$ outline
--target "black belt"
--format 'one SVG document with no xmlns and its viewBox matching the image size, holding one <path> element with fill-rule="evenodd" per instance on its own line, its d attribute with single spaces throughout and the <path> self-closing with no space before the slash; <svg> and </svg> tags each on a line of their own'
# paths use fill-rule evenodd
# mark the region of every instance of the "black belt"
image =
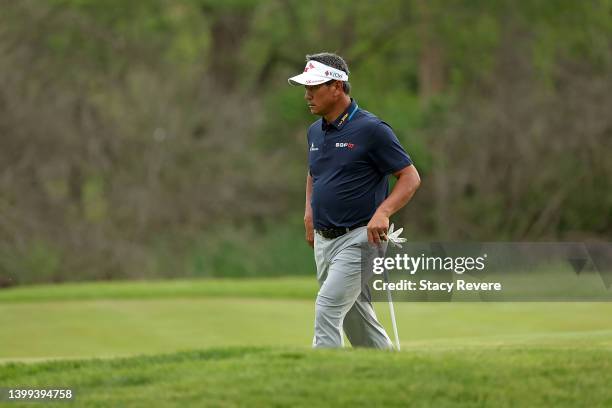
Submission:
<svg viewBox="0 0 612 408">
<path fill-rule="evenodd" d="M 324 229 L 318 229 L 315 231 L 322 236 L 327 239 L 334 239 L 339 237 L 349 232 L 350 231 L 367 225 L 367 223 L 362 223 L 349 227 L 339 227 Z"/>
</svg>

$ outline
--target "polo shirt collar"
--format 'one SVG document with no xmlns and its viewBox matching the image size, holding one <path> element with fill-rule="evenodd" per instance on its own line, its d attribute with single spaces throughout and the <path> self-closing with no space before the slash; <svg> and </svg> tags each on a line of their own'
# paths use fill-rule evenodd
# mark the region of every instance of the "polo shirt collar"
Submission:
<svg viewBox="0 0 612 408">
<path fill-rule="evenodd" d="M 322 117 L 322 129 L 325 130 L 332 128 L 339 130 L 348 122 L 351 116 L 357 108 L 357 104 L 352 97 L 351 102 L 345 111 L 341 114 L 332 122 L 328 122 Z"/>
</svg>

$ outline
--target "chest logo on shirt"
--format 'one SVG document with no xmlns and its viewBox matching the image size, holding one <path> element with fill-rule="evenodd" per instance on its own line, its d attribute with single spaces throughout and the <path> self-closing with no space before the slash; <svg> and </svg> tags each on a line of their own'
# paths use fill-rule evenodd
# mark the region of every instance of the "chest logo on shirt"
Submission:
<svg viewBox="0 0 612 408">
<path fill-rule="evenodd" d="M 311 143 L 311 146 L 309 150 L 312 152 L 313 151 L 317 151 L 320 149 L 316 147 L 315 148 L 314 143 Z"/>
<path fill-rule="evenodd" d="M 353 149 L 355 146 L 356 145 L 350 142 L 338 142 L 340 143 L 336 143 L 335 146 L 337 148 L 344 148 Z"/>
</svg>

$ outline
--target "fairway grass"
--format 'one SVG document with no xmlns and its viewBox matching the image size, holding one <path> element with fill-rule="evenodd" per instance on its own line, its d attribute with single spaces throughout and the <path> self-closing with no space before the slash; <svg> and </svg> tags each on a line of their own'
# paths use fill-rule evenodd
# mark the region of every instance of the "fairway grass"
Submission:
<svg viewBox="0 0 612 408">
<path fill-rule="evenodd" d="M 308 346 L 312 339 L 316 282 L 313 278 L 276 278 L 271 279 L 159 281 L 155 282 L 103 282 L 20 287 L 0 290 L 0 363 L 13 360 L 31 361 L 54 358 L 118 357 L 139 354 L 171 353 L 176 351 L 231 346 L 252 346 L 297 347 Z M 495 347 L 502 346 L 612 348 L 612 303 L 399 303 L 395 304 L 400 337 L 404 349 L 453 349 L 459 347 Z M 374 307 L 383 324 L 391 334 L 388 304 L 375 302 Z"/>
<path fill-rule="evenodd" d="M 39 302 L 5 302 L 0 304 L 0 361 L 54 358 L 110 357 L 173 352 L 185 350 L 230 346 L 309 346 L 313 337 L 314 300 L 304 300 L 213 297 L 209 298 L 55 301 Z M 459 347 L 492 347 L 507 346 L 612 348 L 612 303 L 396 303 L 396 315 L 403 348 L 453 349 Z M 387 303 L 374 303 L 375 308 L 383 325 L 392 333 Z"/>
<path fill-rule="evenodd" d="M 397 353 L 362 349 L 340 350 L 310 350 L 305 348 L 238 347 L 106 360 L 58 361 L 33 364 L 13 363 L 0 366 L 0 385 L 42 387 L 53 385 L 72 388 L 75 392 L 75 405 L 86 407 L 378 407 L 550 407 L 612 406 L 612 351 L 583 349 L 499 348 L 439 350 L 416 349 Z M 12 402 L 11 407 L 27 406 Z"/>
</svg>

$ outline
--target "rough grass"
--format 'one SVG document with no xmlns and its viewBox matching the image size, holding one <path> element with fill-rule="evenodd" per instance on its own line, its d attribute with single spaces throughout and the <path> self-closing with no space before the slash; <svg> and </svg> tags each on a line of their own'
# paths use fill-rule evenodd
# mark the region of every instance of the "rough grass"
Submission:
<svg viewBox="0 0 612 408">
<path fill-rule="evenodd" d="M 77 406 L 96 407 L 330 407 L 486 407 L 544 407 L 611 406 L 612 352 L 607 350 L 568 349 L 564 350 L 501 348 L 437 350 L 420 349 L 397 353 L 366 350 L 311 350 L 300 348 L 227 348 L 110 360 L 67 361 L 32 364 L 14 363 L 2 366 L 0 373 L 0 383 L 9 386 L 43 387 L 52 384 L 75 389 Z M 15 407 L 26 405 L 11 403 Z"/>
<path fill-rule="evenodd" d="M 612 354 L 612 303 L 399 303 L 395 305 L 403 351 L 398 353 L 356 349 L 334 350 L 310 350 L 316 283 L 313 279 L 289 279 L 95 283 L 28 287 L 0 291 L 0 386 L 41 387 L 70 387 L 76 389 L 76 406 L 107 407 L 319 407 L 406 407 L 611 406 Z M 390 333 L 387 304 L 378 302 L 374 307 Z M 63 360 L 38 362 L 32 360 L 57 358 Z M 11 402 L 8 406 L 26 406 Z"/>
<path fill-rule="evenodd" d="M 146 299 L 231 296 L 238 297 L 311 299 L 317 291 L 317 283 L 314 277 L 278 277 L 274 278 L 201 279 L 187 280 L 136 281 L 88 282 L 51 285 L 37 285 L 21 286 L 4 289 L 0 289 L 0 302 L 31 302 L 64 300 L 123 299 Z"/>
</svg>

